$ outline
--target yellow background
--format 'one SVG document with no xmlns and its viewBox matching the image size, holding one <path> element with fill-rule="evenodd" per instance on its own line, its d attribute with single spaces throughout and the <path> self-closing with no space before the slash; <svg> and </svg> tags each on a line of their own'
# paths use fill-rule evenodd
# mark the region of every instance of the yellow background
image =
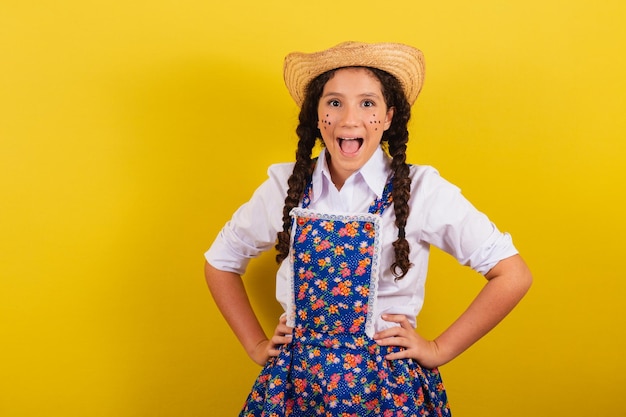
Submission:
<svg viewBox="0 0 626 417">
<path fill-rule="evenodd" d="M 622 0 L 522 1 L 261 1 L 226 2 L 189 0 L 131 1 L 25 0 L 0 3 L 0 416 L 101 416 L 130 417 L 235 416 L 259 369 L 248 359 L 215 308 L 202 277 L 203 253 L 225 221 L 262 180 L 269 163 L 293 160 L 297 111 L 282 83 L 282 59 L 290 50 L 315 51 L 346 40 L 405 42 L 420 47 L 427 56 L 426 86 L 413 111 L 410 162 L 434 165 L 513 238 L 534 273 L 535 283 L 526 299 L 502 325 L 442 371 L 455 417 L 625 415 L 626 365 L 624 243 L 625 228 L 626 132 L 626 5 Z M 484 281 L 438 251 L 433 256 L 420 328 L 427 336 L 435 336 L 460 313 Z M 253 263 L 245 279 L 265 327 L 272 329 L 279 311 L 272 298 L 272 253 Z"/>
</svg>

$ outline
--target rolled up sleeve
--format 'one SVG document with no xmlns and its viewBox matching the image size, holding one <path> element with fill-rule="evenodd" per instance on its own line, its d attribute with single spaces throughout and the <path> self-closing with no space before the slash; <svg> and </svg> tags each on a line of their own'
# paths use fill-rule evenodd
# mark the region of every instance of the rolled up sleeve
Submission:
<svg viewBox="0 0 626 417">
<path fill-rule="evenodd" d="M 221 270 L 243 274 L 251 259 L 270 249 L 274 246 L 278 230 L 282 228 L 282 210 L 286 193 L 285 185 L 292 169 L 293 164 L 277 164 L 271 166 L 268 171 L 269 178 L 257 188 L 249 201 L 242 205 L 220 231 L 210 248 L 205 253 L 205 259 L 214 267 Z"/>
<path fill-rule="evenodd" d="M 487 216 L 475 208 L 462 194 L 458 188 L 433 172 L 424 184 L 424 193 L 423 240 L 441 249 L 455 257 L 458 262 L 471 268 L 484 275 L 501 260 L 514 255 L 518 253 L 509 234 L 501 232 Z"/>
</svg>

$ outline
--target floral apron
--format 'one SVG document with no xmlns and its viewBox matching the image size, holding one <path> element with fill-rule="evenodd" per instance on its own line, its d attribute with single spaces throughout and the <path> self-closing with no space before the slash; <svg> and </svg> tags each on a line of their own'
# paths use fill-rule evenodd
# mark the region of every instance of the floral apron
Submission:
<svg viewBox="0 0 626 417">
<path fill-rule="evenodd" d="M 256 381 L 240 415 L 246 417 L 284 417 L 338 416 L 347 417 L 376 416 L 392 417 L 415 416 L 450 416 L 448 401 L 438 370 L 425 369 L 411 359 L 385 360 L 384 355 L 401 348 L 379 346 L 371 338 L 374 331 L 371 316 L 376 298 L 380 249 L 380 228 L 382 212 L 391 205 L 391 181 L 389 181 L 381 198 L 373 202 L 367 214 L 351 215 L 327 215 L 308 210 L 311 188 L 309 183 L 301 207 L 291 211 L 294 219 L 292 262 L 294 299 L 290 315 L 295 324 L 292 342 L 281 347 L 279 355 L 269 359 Z"/>
</svg>

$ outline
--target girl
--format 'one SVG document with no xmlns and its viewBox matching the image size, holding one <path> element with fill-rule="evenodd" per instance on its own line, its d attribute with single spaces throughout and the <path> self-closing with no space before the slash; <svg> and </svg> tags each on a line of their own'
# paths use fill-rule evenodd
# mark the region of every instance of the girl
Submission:
<svg viewBox="0 0 626 417">
<path fill-rule="evenodd" d="M 448 416 L 451 412 L 437 367 L 450 361 L 483 336 L 510 312 L 530 287 L 531 275 L 507 233 L 502 233 L 432 167 L 406 164 L 409 112 L 421 88 L 424 72 L 422 52 L 403 44 L 371 44 L 347 42 L 314 54 L 292 53 L 285 58 L 284 75 L 287 88 L 301 109 L 297 131 L 299 139 L 295 163 L 271 165 L 268 178 L 231 218 L 206 254 L 206 280 L 219 308 L 252 360 L 264 366 L 241 412 L 240 416 Z M 416 318 L 422 306 L 430 244 L 440 248 L 485 276 L 487 283 L 465 312 L 436 339 L 427 341 L 415 331 Z M 277 299 L 285 308 L 272 337 L 268 340 L 251 308 L 241 280 L 248 260 L 275 245 L 278 252 Z M 312 149 L 321 138 L 323 148 L 318 158 L 312 158 Z"/>
</svg>

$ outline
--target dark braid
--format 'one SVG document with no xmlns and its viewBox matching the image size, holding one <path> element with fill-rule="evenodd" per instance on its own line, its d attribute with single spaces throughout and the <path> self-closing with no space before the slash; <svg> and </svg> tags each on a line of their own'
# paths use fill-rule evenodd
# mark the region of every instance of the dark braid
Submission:
<svg viewBox="0 0 626 417">
<path fill-rule="evenodd" d="M 409 212 L 408 200 L 410 196 L 411 182 L 409 176 L 409 168 L 406 162 L 406 152 L 409 135 L 407 126 L 411 113 L 410 106 L 397 79 L 391 75 L 381 70 L 371 69 L 381 82 L 383 94 L 388 107 L 395 107 L 391 127 L 383 133 L 382 141 L 388 143 L 388 151 L 392 158 L 391 167 L 394 174 L 392 195 L 396 219 L 395 224 L 398 229 L 398 238 L 393 244 L 395 255 L 395 261 L 390 269 L 397 279 L 402 279 L 406 274 L 411 266 L 409 258 L 410 248 L 405 236 L 405 228 Z"/>
<path fill-rule="evenodd" d="M 314 166 L 311 158 L 313 149 L 318 138 L 322 137 L 317 125 L 318 120 L 317 113 L 318 103 L 326 83 L 333 75 L 335 71 L 329 71 L 319 76 L 310 83 L 299 115 L 299 124 L 296 130 L 299 140 L 296 152 L 296 160 L 293 171 L 288 181 L 288 189 L 283 210 L 283 230 L 277 233 L 277 243 L 275 247 L 278 252 L 275 259 L 279 264 L 287 257 L 290 249 L 290 242 L 291 220 L 290 213 L 300 202 L 306 186 L 310 180 Z"/>
<path fill-rule="evenodd" d="M 398 239 L 393 243 L 395 260 L 390 269 L 397 279 L 403 279 L 411 266 L 409 259 L 410 247 L 404 235 L 404 231 L 409 213 L 408 202 L 410 191 L 409 167 L 406 163 L 406 153 L 408 138 L 407 124 L 410 118 L 410 106 L 398 81 L 395 77 L 384 71 L 367 67 L 381 82 L 383 96 L 388 108 L 394 107 L 394 114 L 390 128 L 383 133 L 382 142 L 387 142 L 389 153 L 392 158 L 391 168 L 394 174 L 392 195 L 396 219 L 395 223 L 398 230 Z M 294 169 L 288 181 L 288 190 L 283 211 L 283 230 L 278 233 L 277 254 L 276 259 L 279 264 L 288 256 L 290 246 L 290 238 L 291 222 L 290 211 L 299 204 L 307 184 L 310 180 L 314 165 L 311 159 L 312 150 L 317 140 L 321 135 L 317 126 L 317 106 L 326 83 L 334 74 L 335 70 L 331 70 L 315 78 L 308 87 L 300 113 L 298 126 L 296 130 L 299 140 Z"/>
</svg>

